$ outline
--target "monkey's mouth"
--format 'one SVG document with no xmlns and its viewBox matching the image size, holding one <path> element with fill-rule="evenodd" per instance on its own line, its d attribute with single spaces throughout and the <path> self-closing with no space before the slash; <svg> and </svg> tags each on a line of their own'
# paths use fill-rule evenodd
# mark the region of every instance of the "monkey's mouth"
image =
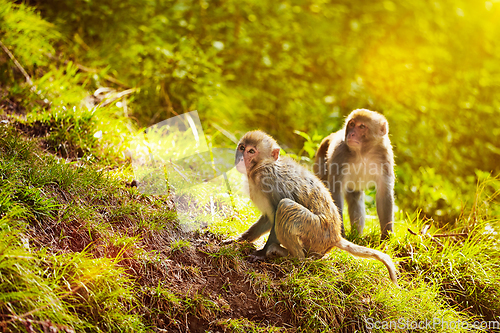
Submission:
<svg viewBox="0 0 500 333">
<path fill-rule="evenodd" d="M 361 145 L 361 142 L 357 140 L 353 139 L 347 139 L 347 142 L 348 146 L 352 147 L 356 147 Z"/>
<path fill-rule="evenodd" d="M 236 164 L 236 168 L 238 172 L 245 174 L 247 173 L 246 167 L 243 159 L 241 160 Z"/>
</svg>

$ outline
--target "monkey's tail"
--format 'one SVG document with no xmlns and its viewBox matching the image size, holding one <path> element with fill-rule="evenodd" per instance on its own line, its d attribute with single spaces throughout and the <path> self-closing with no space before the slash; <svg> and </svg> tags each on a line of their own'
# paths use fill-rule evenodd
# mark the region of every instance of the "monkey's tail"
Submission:
<svg viewBox="0 0 500 333">
<path fill-rule="evenodd" d="M 398 286 L 396 271 L 394 264 L 390 256 L 380 251 L 361 246 L 354 244 L 343 238 L 334 245 L 337 247 L 352 254 L 352 255 L 363 258 L 375 259 L 381 261 L 387 268 L 389 272 L 390 278 L 395 285 Z"/>
</svg>

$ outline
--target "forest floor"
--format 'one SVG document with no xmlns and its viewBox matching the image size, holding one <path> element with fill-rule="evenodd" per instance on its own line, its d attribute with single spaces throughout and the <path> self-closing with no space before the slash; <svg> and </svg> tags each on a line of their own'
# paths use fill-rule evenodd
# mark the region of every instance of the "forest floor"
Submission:
<svg viewBox="0 0 500 333">
<path fill-rule="evenodd" d="M 30 119 L 21 103 L 0 90 L 0 173 L 0 235 L 4 240 L 0 246 L 0 326 L 4 331 L 59 332 L 141 332 L 373 332 L 418 330 L 428 332 L 465 331 L 480 322 L 482 331 L 495 332 L 500 317 L 500 271 L 497 240 L 484 232 L 484 221 L 477 221 L 474 227 L 465 220 L 459 229 L 448 231 L 452 236 L 437 238 L 430 219 L 416 217 L 397 222 L 398 231 L 389 241 L 381 243 L 375 227 L 360 238 L 349 238 L 355 242 L 387 252 L 397 264 L 401 288 L 392 286 L 384 265 L 374 261 L 358 259 L 336 249 L 320 260 L 279 259 L 254 263 L 247 260 L 256 245 L 245 243 L 222 244 L 229 235 L 202 228 L 187 233 L 177 222 L 173 196 L 150 196 L 142 194 L 131 183 L 133 176 L 129 163 L 124 161 L 110 167 L 97 160 L 89 162 L 81 158 L 95 149 L 80 145 L 71 137 L 60 134 L 67 120 L 55 117 Z M 251 225 L 243 210 L 221 222 L 229 225 L 237 219 Z M 79 138 L 86 135 L 80 126 Z"/>
</svg>

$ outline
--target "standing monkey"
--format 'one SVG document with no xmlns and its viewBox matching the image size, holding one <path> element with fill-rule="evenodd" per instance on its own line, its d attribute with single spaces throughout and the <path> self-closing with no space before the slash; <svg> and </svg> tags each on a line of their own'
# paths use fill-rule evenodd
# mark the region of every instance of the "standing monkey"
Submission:
<svg viewBox="0 0 500 333">
<path fill-rule="evenodd" d="M 347 118 L 343 129 L 331 134 L 323 140 L 318 149 L 314 166 L 314 172 L 328 187 L 342 218 L 344 196 L 348 205 L 348 211 L 351 223 L 351 230 L 356 230 L 361 236 L 365 223 L 364 190 L 371 187 L 376 187 L 376 206 L 381 228 L 381 238 L 385 240 L 393 229 L 394 215 L 393 211 L 394 199 L 393 189 L 395 180 L 394 171 L 394 159 L 391 144 L 388 135 L 388 123 L 385 117 L 379 113 L 363 109 L 353 110 Z"/>
<path fill-rule="evenodd" d="M 341 237 L 341 220 L 337 209 L 327 189 L 322 181 L 290 158 L 284 157 L 279 158 L 280 148 L 274 139 L 261 131 L 253 131 L 245 134 L 239 143 L 236 152 L 235 164 L 238 171 L 247 174 L 249 187 L 250 197 L 262 214 L 258 221 L 240 236 L 239 240 L 254 241 L 265 233 L 271 232 L 263 249 L 255 252 L 251 257 L 255 260 L 260 260 L 270 256 L 285 256 L 289 255 L 300 258 L 308 256 L 321 257 L 335 246 L 358 257 L 378 259 L 387 267 L 391 279 L 397 286 L 396 270 L 391 258 L 386 254 L 379 251 L 356 245 Z"/>
</svg>

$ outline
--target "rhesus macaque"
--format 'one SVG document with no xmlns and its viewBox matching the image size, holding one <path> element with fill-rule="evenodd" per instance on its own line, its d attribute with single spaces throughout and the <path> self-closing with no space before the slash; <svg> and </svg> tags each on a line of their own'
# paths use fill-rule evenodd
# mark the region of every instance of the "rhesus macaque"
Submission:
<svg viewBox="0 0 500 333">
<path fill-rule="evenodd" d="M 376 259 L 384 263 L 388 270 L 392 281 L 397 285 L 396 270 L 391 258 L 386 254 L 379 251 L 356 245 L 341 237 L 341 221 L 340 216 L 328 190 L 321 180 L 290 158 L 279 156 L 280 148 L 274 139 L 262 131 L 253 131 L 245 134 L 238 144 L 235 161 L 237 170 L 247 175 L 249 188 L 250 198 L 262 213 L 262 217 L 240 236 L 239 240 L 254 241 L 264 234 L 270 232 L 268 239 L 263 249 L 256 251 L 252 256 L 252 260 L 261 260 L 271 256 L 291 256 L 301 258 L 308 256 L 320 258 L 335 246 L 352 254 L 359 257 Z"/>
<path fill-rule="evenodd" d="M 351 230 L 355 230 L 361 236 L 365 223 L 365 213 L 364 190 L 371 187 L 376 187 L 376 206 L 381 228 L 381 238 L 385 240 L 393 229 L 394 216 L 393 212 L 394 196 L 393 191 L 395 179 L 394 172 L 394 161 L 392 147 L 388 135 L 388 123 L 385 117 L 379 113 L 363 109 L 353 110 L 347 118 L 343 129 L 331 134 L 323 140 L 318 149 L 314 166 L 314 173 L 328 186 L 341 217 L 343 216 L 343 201 L 345 196 L 351 224 Z M 342 234 L 344 235 L 342 222 Z"/>
</svg>

